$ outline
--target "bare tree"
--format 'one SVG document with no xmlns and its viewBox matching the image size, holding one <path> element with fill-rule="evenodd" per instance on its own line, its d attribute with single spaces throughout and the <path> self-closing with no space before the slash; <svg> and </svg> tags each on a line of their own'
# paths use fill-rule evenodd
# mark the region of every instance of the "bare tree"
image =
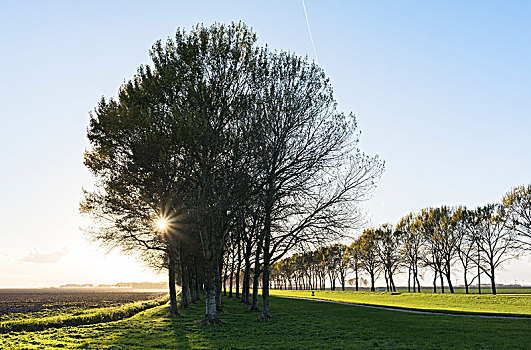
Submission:
<svg viewBox="0 0 531 350">
<path fill-rule="evenodd" d="M 398 270 L 402 266 L 403 258 L 400 254 L 401 236 L 401 231 L 395 230 L 391 224 L 384 224 L 375 230 L 376 234 L 375 245 L 376 251 L 384 271 L 386 283 L 386 287 L 388 291 L 396 291 L 396 286 L 394 282 L 393 276 Z"/>
<path fill-rule="evenodd" d="M 496 284 L 495 278 L 496 270 L 505 262 L 517 256 L 520 248 L 521 247 L 517 239 L 516 232 L 506 225 L 508 211 L 504 206 L 496 204 L 489 204 L 475 209 L 476 223 L 476 239 L 478 243 L 479 255 L 477 264 L 486 275 L 490 278 L 492 293 L 496 295 Z"/>
<path fill-rule="evenodd" d="M 531 252 L 531 184 L 526 186 L 522 185 L 514 188 L 505 194 L 502 200 L 503 205 L 507 208 L 507 226 L 512 230 L 516 231 L 518 240 L 524 249 Z"/>
</svg>

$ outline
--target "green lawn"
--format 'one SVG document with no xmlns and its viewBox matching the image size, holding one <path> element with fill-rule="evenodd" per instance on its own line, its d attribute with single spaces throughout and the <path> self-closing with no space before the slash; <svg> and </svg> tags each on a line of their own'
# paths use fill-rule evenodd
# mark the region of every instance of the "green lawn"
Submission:
<svg viewBox="0 0 531 350">
<path fill-rule="evenodd" d="M 156 307 L 140 313 L 128 319 L 95 325 L 50 329 L 45 331 L 13 333 L 0 335 L 0 349 L 76 348 L 91 349 L 263 349 L 528 349 L 531 341 L 531 320 L 497 319 L 435 315 L 422 315 L 311 301 L 278 298 L 272 297 L 271 304 L 274 319 L 270 322 L 263 323 L 256 320 L 259 314 L 245 310 L 241 304 L 231 299 L 225 299 L 225 313 L 221 316 L 222 324 L 214 326 L 202 326 L 198 321 L 204 313 L 204 301 L 183 312 L 183 318 L 169 319 L 167 306 Z"/>
<path fill-rule="evenodd" d="M 531 289 L 525 288 L 497 288 L 497 294 L 531 294 Z M 433 288 L 423 288 L 420 290 L 424 293 L 433 293 Z M 456 294 L 465 294 L 465 289 L 455 288 L 454 290 Z M 482 288 L 481 293 L 484 294 L 491 294 L 491 288 Z M 470 294 L 478 294 L 478 289 L 474 288 L 470 288 L 469 291 Z M 400 292 L 407 292 L 407 288 L 399 287 L 397 290 Z M 437 287 L 437 293 L 441 293 L 441 289 Z M 449 289 L 445 287 L 445 293 L 449 293 Z M 364 288 L 365 291 L 369 291 L 369 288 Z"/>
<path fill-rule="evenodd" d="M 315 291 L 314 298 L 345 302 L 396 307 L 403 308 L 435 311 L 442 312 L 499 314 L 510 315 L 531 316 L 531 296 L 521 295 L 477 295 L 454 294 L 403 293 L 369 292 L 341 291 Z M 272 290 L 270 294 L 286 296 L 312 298 L 311 291 L 279 290 Z"/>
</svg>

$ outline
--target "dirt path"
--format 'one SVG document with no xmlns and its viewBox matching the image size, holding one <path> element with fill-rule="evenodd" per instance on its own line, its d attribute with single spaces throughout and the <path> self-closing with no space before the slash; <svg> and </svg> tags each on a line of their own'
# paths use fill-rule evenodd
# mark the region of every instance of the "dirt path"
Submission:
<svg viewBox="0 0 531 350">
<path fill-rule="evenodd" d="M 450 316 L 473 317 L 490 318 L 513 319 L 526 319 L 531 320 L 531 316 L 518 316 L 506 315 L 508 316 L 500 315 L 486 315 L 470 313 L 458 313 L 440 312 L 426 311 L 415 309 L 408 309 L 395 307 L 374 305 L 358 303 L 353 303 L 345 302 L 314 298 L 296 297 L 285 296 L 277 295 L 273 296 L 285 298 L 307 300 L 339 304 L 371 308 L 402 312 L 418 314 L 441 315 Z"/>
</svg>

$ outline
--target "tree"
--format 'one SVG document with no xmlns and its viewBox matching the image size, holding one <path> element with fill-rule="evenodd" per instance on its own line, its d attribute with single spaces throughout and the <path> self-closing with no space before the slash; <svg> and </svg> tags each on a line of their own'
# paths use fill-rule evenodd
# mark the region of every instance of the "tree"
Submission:
<svg viewBox="0 0 531 350">
<path fill-rule="evenodd" d="M 440 272 L 445 275 L 451 293 L 454 293 L 453 285 L 451 281 L 451 270 L 458 248 L 458 238 L 454 230 L 456 222 L 452 208 L 446 206 L 430 209 L 430 218 L 432 227 L 435 229 L 435 234 L 430 238 L 437 241 L 436 245 L 440 251 L 439 255 L 441 262 Z M 443 284 L 441 280 L 441 285 Z"/>
<path fill-rule="evenodd" d="M 476 220 L 474 211 L 469 210 L 464 207 L 458 207 L 455 212 L 453 218 L 455 223 L 454 232 L 457 239 L 457 254 L 462 266 L 465 289 L 465 293 L 469 295 L 469 286 L 475 279 L 479 277 L 479 274 L 474 277 L 470 280 L 468 278 L 468 273 L 471 268 L 471 264 L 478 252 L 477 248 L 476 239 L 477 235 L 475 225 Z"/>
<path fill-rule="evenodd" d="M 423 254 L 423 240 L 421 232 L 415 229 L 415 216 L 410 213 L 401 219 L 397 225 L 397 231 L 401 231 L 401 235 L 402 246 L 401 253 L 404 258 L 404 262 L 408 265 L 408 293 L 410 290 L 411 280 L 413 283 L 413 292 L 421 292 L 421 288 L 419 278 L 419 262 L 421 261 Z"/>
<path fill-rule="evenodd" d="M 136 75 L 122 87 L 117 101 L 103 99 L 92 118 L 88 136 L 92 146 L 84 160 L 98 179 L 97 191 L 86 194 L 86 210 L 109 217 L 113 225 L 101 239 L 107 242 L 118 242 L 129 249 L 156 249 L 163 252 L 170 278 L 178 271 L 185 290 L 184 306 L 192 294 L 189 288 L 197 266 L 190 263 L 185 248 L 195 241 L 201 250 L 201 276 L 206 296 L 205 322 L 218 323 L 218 312 L 222 306 L 222 286 L 229 278 L 231 287 L 237 248 L 238 266 L 241 252 L 244 263 L 243 302 L 249 303 L 251 262 L 254 258 L 252 309 L 257 307 L 257 293 L 260 275 L 262 279 L 262 319 L 270 319 L 269 302 L 270 269 L 272 265 L 297 246 L 321 244 L 342 237 L 346 229 L 355 226 L 361 220 L 356 204 L 366 197 L 383 170 L 383 163 L 376 157 L 368 157 L 358 150 L 358 132 L 354 116 L 338 113 L 330 84 L 321 69 L 303 58 L 285 52 L 273 53 L 266 47 L 256 47 L 256 36 L 244 24 L 197 26 L 189 33 L 179 29 L 174 38 L 156 42 L 149 54 L 153 65 L 140 67 Z M 163 235 L 152 227 L 156 219 L 170 223 Z M 179 260 L 178 270 L 174 262 L 176 256 Z"/>
<path fill-rule="evenodd" d="M 159 216 L 170 221 L 176 215 L 176 209 L 186 207 L 187 218 L 192 218 L 200 240 L 205 271 L 206 307 L 206 322 L 217 323 L 217 310 L 221 305 L 221 289 L 220 264 L 223 248 L 234 213 L 248 199 L 250 171 L 247 143 L 250 124 L 248 116 L 248 91 L 253 82 L 247 68 L 253 63 L 255 36 L 245 25 L 232 24 L 227 26 L 217 25 L 207 28 L 197 25 L 190 34 L 180 31 L 164 45 L 159 40 L 150 52 L 154 67 L 142 66 L 136 76 L 122 88 L 118 102 L 102 100 L 89 130 L 89 137 L 95 148 L 86 155 L 86 162 L 100 178 L 102 192 L 115 193 L 118 181 L 123 187 L 117 196 L 126 200 L 128 205 L 150 204 L 151 211 L 144 214 L 150 221 Z"/>
<path fill-rule="evenodd" d="M 355 277 L 355 290 L 359 292 L 359 270 L 362 266 L 361 267 L 360 254 L 360 241 L 356 240 L 349 246 L 348 251 L 348 259 L 350 263 L 350 267 L 353 271 L 354 269 Z"/>
<path fill-rule="evenodd" d="M 163 252 L 164 265 L 168 267 L 171 309 L 172 314 L 177 315 L 175 292 L 176 259 L 178 255 L 178 233 L 176 222 L 181 213 L 179 208 L 185 196 L 178 198 L 173 195 L 181 191 L 184 182 L 177 180 L 181 160 L 170 155 L 180 146 L 180 141 L 159 122 L 164 118 L 161 105 L 155 97 L 160 91 L 159 85 L 153 84 L 154 78 L 149 68 L 141 68 L 135 80 L 124 85 L 120 91 L 118 101 L 102 99 L 91 118 L 87 135 L 93 148 L 85 153 L 85 165 L 91 170 L 98 180 L 97 189 L 91 192 L 84 190 L 84 199 L 81 204 L 81 211 L 93 217 L 99 225 L 88 231 L 92 238 L 112 247 L 121 246 L 126 252 L 156 250 Z M 157 221 L 167 223 L 157 227 Z"/>
<path fill-rule="evenodd" d="M 357 148 L 357 127 L 353 115 L 346 116 L 336 111 L 336 105 L 330 83 L 319 67 L 295 55 L 282 52 L 278 54 L 265 54 L 262 69 L 257 75 L 255 82 L 259 82 L 259 102 L 255 108 L 260 120 L 255 130 L 258 147 L 262 152 L 258 154 L 264 192 L 260 198 L 263 218 L 262 320 L 271 318 L 269 307 L 269 266 L 301 242 L 316 243 L 339 238 L 348 227 L 355 225 L 356 212 L 352 206 L 366 196 L 383 170 L 383 165 L 378 159 L 365 156 Z"/>
<path fill-rule="evenodd" d="M 400 254 L 401 236 L 401 231 L 395 230 L 391 224 L 384 224 L 375 230 L 375 249 L 384 271 L 386 283 L 387 291 L 396 291 L 396 285 L 395 287 L 393 276 L 401 266 L 403 260 Z"/>
<path fill-rule="evenodd" d="M 492 293 L 496 294 L 495 274 L 497 269 L 505 262 L 510 259 L 517 256 L 520 245 L 517 239 L 515 231 L 506 226 L 508 211 L 504 206 L 497 204 L 488 204 L 475 210 L 477 234 L 476 238 L 478 243 L 479 255 L 477 263 L 483 272 L 490 278 Z"/>
<path fill-rule="evenodd" d="M 337 271 L 336 275 L 340 282 L 343 291 L 345 290 L 346 278 L 348 273 L 351 266 L 350 256 L 349 253 L 349 249 L 346 245 L 337 243 L 331 246 L 327 250 L 327 257 L 331 258 L 334 262 L 333 264 L 335 271 Z M 334 286 L 335 289 L 335 283 Z"/>
<path fill-rule="evenodd" d="M 502 200 L 503 205 L 507 208 L 507 223 L 508 227 L 517 233 L 517 239 L 526 250 L 531 251 L 531 184 L 526 186 L 522 185 L 514 188 L 505 194 Z"/>
<path fill-rule="evenodd" d="M 381 269 L 381 265 L 380 261 L 378 257 L 377 246 L 377 233 L 375 229 L 366 229 L 361 236 L 357 240 L 359 248 L 359 258 L 361 266 L 367 273 L 369 275 L 371 284 L 371 291 L 375 291 L 375 281 Z"/>
</svg>

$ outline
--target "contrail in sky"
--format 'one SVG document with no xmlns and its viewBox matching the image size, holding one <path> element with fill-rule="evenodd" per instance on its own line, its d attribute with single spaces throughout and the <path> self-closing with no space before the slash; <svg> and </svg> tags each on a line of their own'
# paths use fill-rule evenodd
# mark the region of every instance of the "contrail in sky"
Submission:
<svg viewBox="0 0 531 350">
<path fill-rule="evenodd" d="M 307 25 L 308 30 L 311 42 L 313 47 L 315 59 L 317 64 L 318 64 L 318 59 L 315 45 L 313 39 L 311 30 L 308 17 L 304 0 L 301 0 L 302 2 L 303 7 Z"/>
</svg>

